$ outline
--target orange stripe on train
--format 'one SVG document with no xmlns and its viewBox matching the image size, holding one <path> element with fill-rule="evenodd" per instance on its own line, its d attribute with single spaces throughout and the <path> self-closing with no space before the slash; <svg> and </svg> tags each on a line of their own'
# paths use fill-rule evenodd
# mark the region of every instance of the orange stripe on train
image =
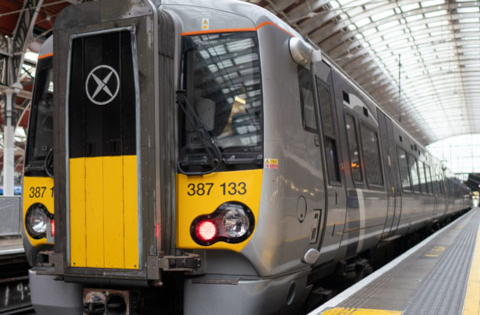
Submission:
<svg viewBox="0 0 480 315">
<path fill-rule="evenodd" d="M 225 29 L 207 30 L 188 32 L 184 32 L 183 31 L 182 36 L 197 35 L 207 34 L 218 33 L 239 32 L 257 31 L 261 28 L 265 26 L 269 25 L 273 26 L 286 33 L 292 37 L 296 37 L 293 34 L 282 28 L 276 24 L 272 22 L 266 22 L 262 23 L 256 27 L 252 28 L 239 28 Z"/>
</svg>

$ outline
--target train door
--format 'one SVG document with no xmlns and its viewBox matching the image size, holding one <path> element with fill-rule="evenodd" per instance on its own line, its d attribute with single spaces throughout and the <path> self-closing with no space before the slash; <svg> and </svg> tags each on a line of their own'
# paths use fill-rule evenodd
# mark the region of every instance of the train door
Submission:
<svg viewBox="0 0 480 315">
<path fill-rule="evenodd" d="M 393 129 L 393 124 L 392 120 L 379 110 L 377 110 L 377 114 L 379 122 L 379 127 L 382 132 L 380 132 L 380 139 L 382 143 L 385 169 L 387 193 L 387 215 L 382 238 L 385 238 L 394 235 L 398 226 L 400 219 L 402 203 L 401 192 L 402 191 L 400 183 L 398 158 L 396 156 L 396 148 Z"/>
<path fill-rule="evenodd" d="M 346 80 L 340 75 L 334 75 L 334 82 L 340 137 L 342 141 L 343 164 L 345 168 L 346 204 L 346 222 L 340 250 L 344 256 L 351 257 L 375 245 L 378 241 L 378 237 L 383 231 L 387 209 L 387 201 L 384 177 L 382 155 L 379 135 L 382 131 L 379 127 L 374 104 L 365 98 Z"/>
<path fill-rule="evenodd" d="M 326 197 L 326 213 L 323 230 L 323 236 L 319 246 L 322 254 L 322 260 L 320 263 L 334 259 L 337 253 L 343 234 L 345 224 L 346 208 L 346 199 L 345 194 L 343 164 L 341 160 L 340 145 L 340 139 L 338 135 L 338 125 L 334 99 L 332 73 L 331 68 L 323 62 L 315 63 L 316 106 L 319 108 L 320 119 L 321 123 L 320 138 L 321 147 L 324 148 L 323 152 L 325 173 Z"/>
</svg>

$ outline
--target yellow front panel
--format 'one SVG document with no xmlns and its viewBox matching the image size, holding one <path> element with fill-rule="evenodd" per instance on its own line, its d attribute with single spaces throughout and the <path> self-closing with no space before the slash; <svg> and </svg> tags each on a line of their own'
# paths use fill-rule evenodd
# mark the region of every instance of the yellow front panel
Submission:
<svg viewBox="0 0 480 315">
<path fill-rule="evenodd" d="M 71 267 L 113 268 L 118 269 L 138 269 L 139 253 L 138 249 L 139 239 L 138 231 L 137 174 L 136 156 L 107 156 L 103 157 L 78 158 L 70 159 L 70 233 Z"/>
<path fill-rule="evenodd" d="M 103 202 L 104 216 L 103 220 L 104 224 L 105 267 L 110 268 L 124 268 L 124 257 L 123 253 L 124 243 L 124 231 L 123 186 L 122 170 L 123 170 L 123 156 L 116 156 L 103 161 L 103 181 L 104 198 Z"/>
<path fill-rule="evenodd" d="M 125 213 L 125 269 L 138 269 L 138 262 L 139 254 L 138 246 L 139 242 L 138 233 L 138 214 L 137 177 L 137 173 L 136 169 L 137 165 L 137 161 L 136 156 L 124 156 L 124 176 L 123 180 L 124 188 L 124 205 L 125 209 L 129 209 Z"/>
<path fill-rule="evenodd" d="M 202 176 L 188 176 L 181 174 L 178 175 L 177 184 L 177 240 L 179 248 L 188 249 L 202 248 L 217 249 L 227 249 L 239 252 L 248 242 L 251 237 L 241 243 L 233 244 L 229 244 L 225 242 L 218 242 L 210 246 L 203 246 L 196 243 L 192 238 L 190 234 L 190 229 L 192 221 L 199 216 L 213 213 L 219 206 L 226 202 L 233 201 L 241 202 L 249 207 L 253 214 L 257 225 L 260 201 L 263 169 L 258 170 L 254 170 L 214 173 Z"/>
<path fill-rule="evenodd" d="M 103 157 L 95 157 L 91 158 L 85 158 L 85 177 L 86 201 L 85 205 L 86 221 L 86 243 L 87 267 L 101 268 L 105 267 L 104 252 L 104 202 L 103 197 L 104 193 L 103 170 Z M 72 182 L 74 178 L 70 178 L 70 182 Z"/>
<path fill-rule="evenodd" d="M 77 267 L 86 267 L 86 235 L 85 192 L 85 158 L 70 159 L 70 166 L 69 170 L 70 178 L 75 179 L 70 181 L 70 232 L 71 254 L 71 265 Z"/>
<path fill-rule="evenodd" d="M 36 203 L 42 203 L 47 209 L 51 214 L 54 214 L 54 201 L 53 190 L 54 182 L 53 178 L 47 177 L 30 177 L 26 176 L 28 177 L 24 177 L 23 196 L 23 218 L 25 219 L 26 213 L 30 206 Z M 34 239 L 29 236 L 27 232 L 26 234 L 31 244 L 36 247 L 42 245 L 47 244 L 46 238 L 40 239 Z M 25 220 L 23 219 L 23 224 L 25 224 Z"/>
</svg>

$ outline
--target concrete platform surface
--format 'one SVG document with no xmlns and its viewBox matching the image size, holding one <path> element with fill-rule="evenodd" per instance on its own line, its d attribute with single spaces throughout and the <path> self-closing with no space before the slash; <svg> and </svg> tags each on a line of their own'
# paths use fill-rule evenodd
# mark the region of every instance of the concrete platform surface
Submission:
<svg viewBox="0 0 480 315">
<path fill-rule="evenodd" d="M 404 254 L 310 313 L 309 315 L 420 315 L 480 315 L 480 228 L 480 208 L 475 208 L 431 236 Z"/>
</svg>

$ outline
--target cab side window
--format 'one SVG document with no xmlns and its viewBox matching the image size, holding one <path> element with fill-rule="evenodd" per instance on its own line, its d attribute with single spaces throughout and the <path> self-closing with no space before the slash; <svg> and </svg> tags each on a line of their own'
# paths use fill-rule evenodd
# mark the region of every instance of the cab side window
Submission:
<svg viewBox="0 0 480 315">
<path fill-rule="evenodd" d="M 300 94 L 301 106 L 302 120 L 303 128 L 307 131 L 314 133 L 318 133 L 318 129 L 316 117 L 313 88 L 312 75 L 310 71 L 303 67 L 299 66 L 298 69 L 298 74 Z"/>
<path fill-rule="evenodd" d="M 324 142 L 326 154 L 326 163 L 328 176 L 330 184 L 335 183 L 341 183 L 337 151 L 337 146 L 334 123 L 334 114 L 331 100 L 329 87 L 317 78 L 316 83 L 317 87 L 321 118 L 324 135 Z"/>
</svg>

